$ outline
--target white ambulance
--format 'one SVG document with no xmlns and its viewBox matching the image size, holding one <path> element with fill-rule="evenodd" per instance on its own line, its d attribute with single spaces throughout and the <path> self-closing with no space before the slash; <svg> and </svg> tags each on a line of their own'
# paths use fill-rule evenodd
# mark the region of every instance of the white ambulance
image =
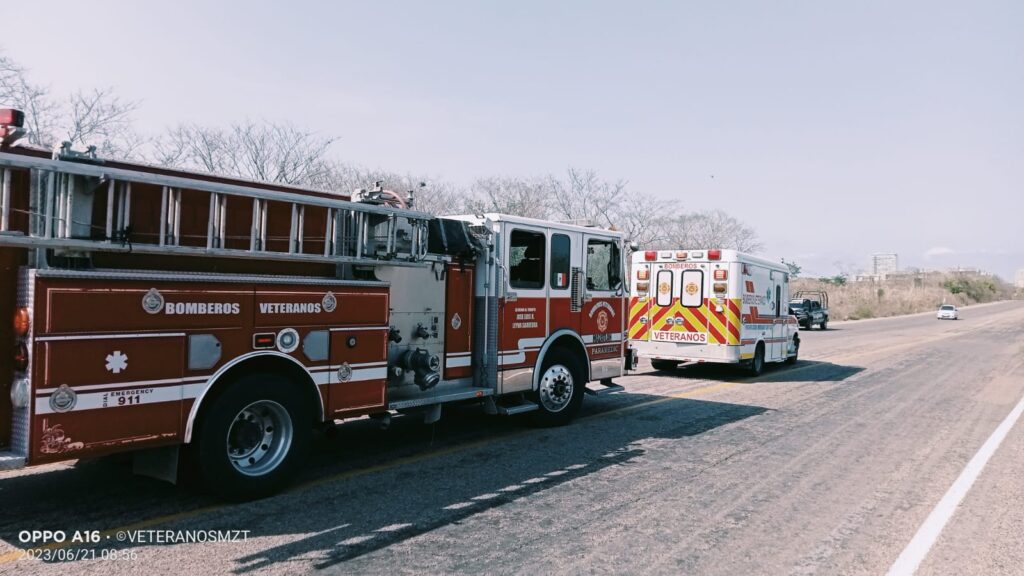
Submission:
<svg viewBox="0 0 1024 576">
<path fill-rule="evenodd" d="M 788 312 L 789 274 L 785 265 L 731 250 L 707 249 L 698 250 L 640 251 L 633 254 L 631 264 L 629 332 L 630 345 L 639 356 L 650 359 L 655 370 L 672 370 L 681 363 L 704 362 L 744 364 L 752 375 L 760 375 L 766 362 L 796 362 L 800 343 L 797 320 Z"/>
</svg>

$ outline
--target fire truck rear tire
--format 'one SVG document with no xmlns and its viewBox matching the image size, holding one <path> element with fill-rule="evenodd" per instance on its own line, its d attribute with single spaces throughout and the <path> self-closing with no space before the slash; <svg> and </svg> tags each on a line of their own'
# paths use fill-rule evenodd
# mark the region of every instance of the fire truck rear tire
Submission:
<svg viewBox="0 0 1024 576">
<path fill-rule="evenodd" d="M 583 400 L 585 384 L 583 373 L 578 356 L 562 348 L 554 348 L 546 354 L 542 366 L 538 392 L 534 393 L 534 400 L 540 407 L 532 413 L 535 425 L 548 427 L 565 425 L 571 421 L 579 411 Z"/>
<path fill-rule="evenodd" d="M 193 443 L 198 475 L 203 487 L 225 500 L 242 501 L 265 497 L 281 490 L 292 478 L 304 459 L 310 443 L 312 428 L 312 416 L 309 404 L 287 377 L 271 373 L 260 373 L 242 376 L 214 399 L 204 412 Z"/>
<path fill-rule="evenodd" d="M 759 376 L 763 373 L 764 367 L 765 348 L 763 343 L 759 342 L 756 347 L 754 357 L 749 362 L 747 366 L 747 371 L 750 376 Z"/>
</svg>

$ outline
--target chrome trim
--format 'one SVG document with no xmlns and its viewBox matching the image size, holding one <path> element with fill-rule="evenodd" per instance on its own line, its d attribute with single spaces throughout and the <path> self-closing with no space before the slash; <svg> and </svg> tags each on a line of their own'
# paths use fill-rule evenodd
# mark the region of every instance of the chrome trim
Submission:
<svg viewBox="0 0 1024 576">
<path fill-rule="evenodd" d="M 224 373 L 233 367 L 247 360 L 261 356 L 276 356 L 289 360 L 302 368 L 309 378 L 310 383 L 316 393 L 320 407 L 320 419 L 323 420 L 325 416 L 325 407 L 316 380 L 307 367 L 297 360 L 290 356 L 276 351 L 265 350 L 244 354 L 233 359 L 221 367 L 208 379 L 205 387 L 196 397 L 190 410 L 183 438 L 183 443 L 189 443 L 191 440 L 194 422 L 205 395 Z"/>
</svg>

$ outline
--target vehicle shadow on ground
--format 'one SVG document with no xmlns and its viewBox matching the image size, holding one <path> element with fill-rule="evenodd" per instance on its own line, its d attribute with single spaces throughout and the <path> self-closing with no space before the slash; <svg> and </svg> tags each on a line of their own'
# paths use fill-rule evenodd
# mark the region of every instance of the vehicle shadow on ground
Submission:
<svg viewBox="0 0 1024 576">
<path fill-rule="evenodd" d="M 694 379 L 718 381 L 741 382 L 745 384 L 753 384 L 769 382 L 810 382 L 841 381 L 849 378 L 865 369 L 864 367 L 843 365 L 820 361 L 799 360 L 796 364 L 766 364 L 764 372 L 760 376 L 754 377 L 747 374 L 739 366 L 719 364 L 692 364 L 679 367 L 674 370 L 659 371 L 651 369 L 643 375 L 661 378 Z"/>
<path fill-rule="evenodd" d="M 440 422 L 426 427 L 414 417 L 397 418 L 386 433 L 370 420 L 354 422 L 332 435 L 319 436 L 310 462 L 295 487 L 284 494 L 253 503 L 217 507 L 215 511 L 160 523 L 160 529 L 250 530 L 249 538 L 289 536 L 300 539 L 235 559 L 237 574 L 258 571 L 280 563 L 311 562 L 315 568 L 328 568 L 548 490 L 556 490 L 570 482 L 615 467 L 629 467 L 647 453 L 646 440 L 682 440 L 768 411 L 762 407 L 640 394 L 619 394 L 585 403 L 582 417 L 567 427 L 540 429 L 530 427 L 525 417 L 501 418 L 484 415 L 479 407 L 454 407 Z M 123 463 L 105 462 L 5 480 L 0 495 L 0 506 L 5 510 L 0 536 L 16 547 L 18 531 L 28 529 L 107 530 L 158 516 L 216 505 L 208 499 L 150 479 L 131 476 Z"/>
</svg>

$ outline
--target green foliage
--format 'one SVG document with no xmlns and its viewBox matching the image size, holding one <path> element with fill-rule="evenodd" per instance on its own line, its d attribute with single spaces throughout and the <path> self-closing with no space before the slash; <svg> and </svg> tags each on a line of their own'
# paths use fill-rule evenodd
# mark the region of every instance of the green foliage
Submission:
<svg viewBox="0 0 1024 576">
<path fill-rule="evenodd" d="M 989 277 L 970 277 L 962 276 L 948 279 L 943 282 L 942 287 L 955 296 L 962 294 L 974 301 L 981 302 L 990 301 L 1000 294 L 1001 288 L 993 278 Z"/>
<path fill-rule="evenodd" d="M 783 259 L 780 262 L 787 266 L 789 270 L 789 274 L 791 278 L 797 278 L 803 268 L 794 262 L 788 262 Z"/>
<path fill-rule="evenodd" d="M 847 284 L 848 278 L 847 274 L 840 274 L 835 276 L 829 277 L 825 277 L 818 279 L 823 283 L 836 286 L 843 286 Z"/>
</svg>

